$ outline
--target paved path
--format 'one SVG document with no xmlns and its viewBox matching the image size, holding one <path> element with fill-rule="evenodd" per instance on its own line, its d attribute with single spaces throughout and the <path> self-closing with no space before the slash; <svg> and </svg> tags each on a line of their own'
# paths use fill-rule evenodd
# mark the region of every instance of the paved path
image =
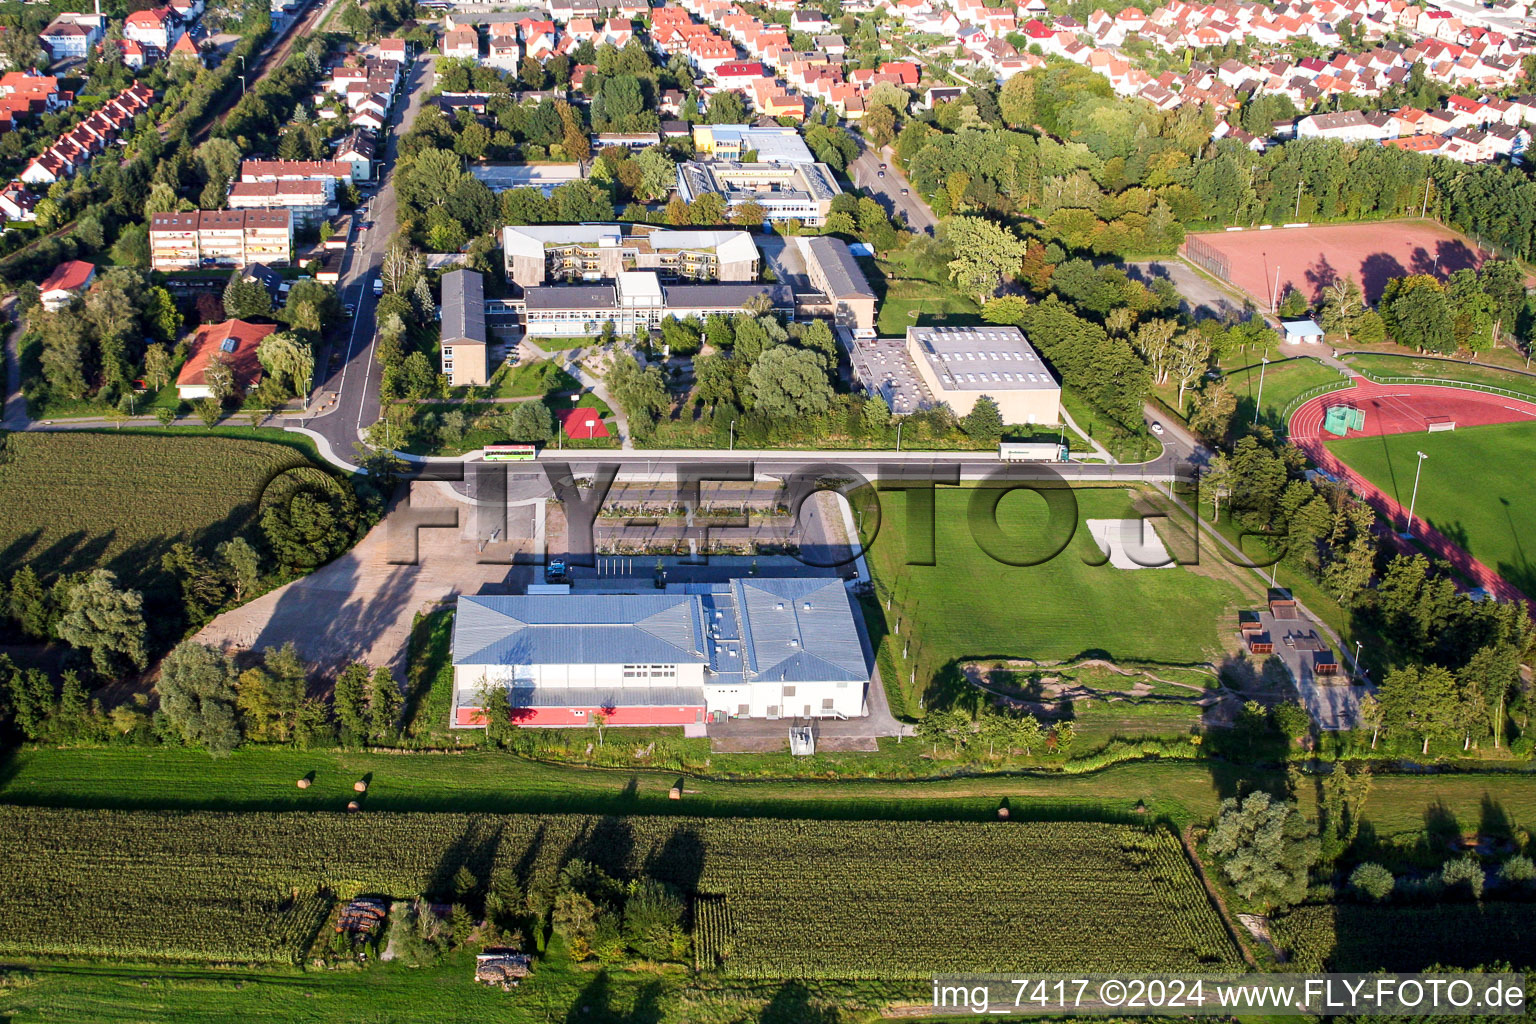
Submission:
<svg viewBox="0 0 1536 1024">
<path fill-rule="evenodd" d="M 1422 420 L 1426 406 L 1434 413 L 1452 413 L 1460 424 L 1536 421 L 1536 403 L 1464 389 L 1430 385 L 1379 385 L 1357 376 L 1351 388 L 1328 393 L 1301 405 L 1289 422 L 1289 437 L 1317 465 L 1345 481 L 1351 489 L 1381 513 L 1392 527 L 1407 523 L 1406 507 L 1341 461 L 1326 448 L 1327 436 L 1322 429 L 1327 408 L 1337 405 L 1368 406 L 1366 433 L 1399 432 L 1410 429 L 1425 430 Z M 1532 599 L 1416 514 L 1411 530 L 1419 544 L 1450 562 L 1457 571 L 1501 600 L 1526 600 Z M 1394 419 L 1384 424 L 1379 421 L 1388 415 Z M 1401 545 L 1412 552 L 1411 544 Z"/>
<path fill-rule="evenodd" d="M 20 355 L 20 337 L 23 331 L 23 325 L 19 317 L 12 328 L 6 332 L 4 344 L 5 384 L 3 414 L 0 418 L 0 426 L 12 430 L 25 430 L 30 422 L 27 412 L 26 403 L 21 390 Z M 0 307 L 8 316 L 14 314 L 15 300 L 13 296 L 6 299 Z"/>
</svg>

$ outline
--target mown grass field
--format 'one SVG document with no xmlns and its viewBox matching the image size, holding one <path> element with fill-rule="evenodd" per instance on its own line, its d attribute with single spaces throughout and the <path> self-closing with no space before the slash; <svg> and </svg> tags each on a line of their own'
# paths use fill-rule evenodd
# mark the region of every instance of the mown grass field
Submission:
<svg viewBox="0 0 1536 1024">
<path fill-rule="evenodd" d="M 145 433 L 108 431 L 15 433 L 5 436 L 0 471 L 0 576 L 7 576 L 28 561 L 44 577 L 101 566 L 114 570 L 124 582 L 141 586 L 159 576 L 161 552 L 180 539 L 208 547 L 249 527 L 266 484 L 285 470 L 310 464 L 302 453 L 284 445 L 206 435 L 186 436 L 173 432 Z"/>
<path fill-rule="evenodd" d="M 1061 492 L 1062 518 L 1055 526 L 1041 496 L 1023 490 L 1004 497 L 996 506 L 997 537 L 986 541 L 1011 561 L 1038 560 L 1036 565 L 1007 565 L 984 550 L 970 522 L 985 522 L 987 493 L 978 488 L 938 488 L 935 493 L 935 565 L 908 565 L 907 494 L 893 491 L 881 494 L 881 526 L 867 550 L 882 604 L 889 597 L 886 640 L 905 684 L 916 670 L 915 694 L 922 694 L 936 678 L 943 683 L 955 662 L 977 659 L 1027 658 L 1058 662 L 1088 655 L 1114 660 L 1188 664 L 1219 658 L 1230 618 L 1242 600 L 1235 585 L 1182 567 L 1128 571 L 1098 564 L 1103 558 L 1083 520 L 1138 517 L 1132 494 L 1124 488 L 1079 488 Z"/>
<path fill-rule="evenodd" d="M 1435 434 L 1418 433 L 1344 439 L 1327 443 L 1331 451 L 1406 508 L 1412 499 L 1418 451 L 1426 453 L 1413 512 L 1527 593 L 1536 592 L 1536 540 L 1529 528 L 1532 508 L 1536 508 L 1536 479 L 1530 468 L 1536 458 L 1536 424 L 1518 423 L 1464 428 Z"/>
<path fill-rule="evenodd" d="M 878 312 L 877 329 L 881 336 L 904 336 L 907 328 L 912 326 L 935 325 L 957 326 L 981 323 L 976 303 L 947 283 L 938 283 L 918 278 L 892 278 L 887 279 L 887 290 Z M 892 267 L 893 272 L 899 273 L 901 269 Z"/>
<path fill-rule="evenodd" d="M 1451 360 L 1428 358 L 1412 355 L 1399 355 L 1355 352 L 1342 357 L 1346 363 L 1374 377 L 1402 377 L 1461 381 L 1511 390 L 1536 402 L 1536 376 L 1474 365 Z"/>
<path fill-rule="evenodd" d="M 1016 772 L 911 781 L 856 778 L 730 780 L 689 776 L 683 801 L 667 798 L 680 773 L 644 768 L 605 770 L 547 764 L 496 751 L 398 754 L 299 750 L 251 745 L 219 760 L 195 750 L 116 747 L 92 749 L 29 748 L 11 751 L 0 764 L 0 803 L 84 808 L 256 811 L 340 811 L 353 796 L 352 782 L 369 775 L 367 811 L 450 811 L 470 813 L 565 813 L 774 817 L 840 820 L 994 820 L 999 800 L 1008 799 L 1018 817 L 1123 819 L 1139 811 L 1180 825 L 1211 819 L 1223 797 L 1258 787 L 1278 791 L 1288 784 L 1284 773 L 1209 760 L 1148 760 L 1125 763 L 1089 773 Z M 1375 776 L 1362 816 L 1375 842 L 1410 847 L 1429 830 L 1507 834 L 1519 829 L 1536 832 L 1536 775 L 1525 773 L 1458 773 Z M 817 755 L 828 772 L 866 762 L 871 754 Z M 1294 793 L 1306 814 L 1315 814 L 1318 789 L 1306 779 Z M 312 788 L 298 791 L 294 781 L 313 772 Z"/>
<path fill-rule="evenodd" d="M 1305 391 L 1326 384 L 1347 383 L 1347 379 L 1335 369 L 1308 357 L 1299 357 L 1294 359 L 1272 360 L 1266 368 L 1261 363 L 1241 368 L 1225 375 L 1224 379 L 1237 399 L 1236 420 L 1242 423 L 1252 423 L 1257 404 L 1259 421 L 1283 431 L 1282 415 L 1289 403 Z M 1261 396 L 1260 391 L 1261 370 L 1263 379 Z"/>
</svg>

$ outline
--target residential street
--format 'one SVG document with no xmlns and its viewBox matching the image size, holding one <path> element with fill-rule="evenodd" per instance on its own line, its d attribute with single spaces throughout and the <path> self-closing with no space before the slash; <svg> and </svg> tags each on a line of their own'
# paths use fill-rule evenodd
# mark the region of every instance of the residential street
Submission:
<svg viewBox="0 0 1536 1024">
<path fill-rule="evenodd" d="M 931 210 L 905 177 L 894 161 L 894 153 L 888 148 L 878 152 L 865 147 L 861 137 L 854 135 L 861 147 L 861 154 L 849 166 L 848 175 L 856 186 L 869 189 L 892 216 L 900 213 L 913 230 L 932 234 L 939 223 Z M 883 161 L 887 166 L 884 177 L 879 177 L 880 165 Z M 901 195 L 904 189 L 908 191 L 908 195 Z"/>
<path fill-rule="evenodd" d="M 343 263 L 338 289 L 341 301 L 356 306 L 355 318 L 339 330 L 330 344 L 344 346 L 341 364 L 334 372 L 329 370 L 330 359 L 318 368 L 319 381 L 311 400 L 311 414 L 305 417 L 288 417 L 285 425 L 305 427 L 323 436 L 336 456 L 351 462 L 355 445 L 368 425 L 379 418 L 380 367 L 374 362 L 377 299 L 372 286 L 398 223 L 393 177 L 399 140 L 419 112 L 432 83 L 432 62 L 430 53 L 427 60 L 413 63 L 406 76 L 405 101 L 394 113 L 391 129 L 377 158 L 376 177 L 383 183 L 375 197 L 368 201 L 367 229 L 358 231 Z"/>
</svg>

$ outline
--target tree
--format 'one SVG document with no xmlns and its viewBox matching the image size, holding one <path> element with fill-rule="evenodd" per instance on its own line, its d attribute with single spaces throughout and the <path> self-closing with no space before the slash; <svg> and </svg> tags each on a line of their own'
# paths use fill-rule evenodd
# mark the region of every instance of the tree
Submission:
<svg viewBox="0 0 1536 1024">
<path fill-rule="evenodd" d="M 1321 316 L 1321 326 L 1328 331 L 1344 333 L 1347 343 L 1350 339 L 1350 333 L 1364 307 L 1364 297 L 1358 284 L 1350 277 L 1337 278 L 1324 289 L 1325 298 Z"/>
<path fill-rule="evenodd" d="M 1313 829 L 1293 803 L 1274 800 L 1268 793 L 1258 790 L 1241 801 L 1234 797 L 1224 800 L 1215 826 L 1207 839 L 1207 850 L 1222 861 L 1222 868 L 1238 895 L 1257 902 L 1267 908 L 1290 906 L 1305 897 L 1309 870 L 1319 859 L 1320 845 Z"/>
<path fill-rule="evenodd" d="M 372 736 L 378 739 L 387 739 L 393 735 L 399 721 L 403 703 L 396 681 L 388 668 L 380 667 L 374 671 L 370 686 L 369 715 L 369 729 Z"/>
<path fill-rule="evenodd" d="M 635 191 L 635 198 L 643 202 L 654 202 L 664 199 L 676 187 L 677 177 L 676 165 L 660 147 L 653 146 L 644 150 L 634 158 L 635 162 L 641 173 L 640 186 Z"/>
<path fill-rule="evenodd" d="M 993 295 L 1002 284 L 1017 275 L 1027 244 L 1010 230 L 988 219 L 979 217 L 955 217 L 948 222 L 946 236 L 956 255 L 948 264 L 950 277 L 961 289 L 981 302 Z"/>
<path fill-rule="evenodd" d="M 1187 330 L 1175 336 L 1170 352 L 1169 372 L 1178 385 L 1177 407 L 1182 409 L 1185 390 L 1203 375 L 1209 364 L 1211 356 L 1211 342 L 1208 335 L 1198 330 Z"/>
<path fill-rule="evenodd" d="M 146 347 L 144 357 L 144 378 L 146 386 L 150 391 L 159 391 L 171 381 L 173 360 L 170 350 L 163 344 L 152 344 Z"/>
<path fill-rule="evenodd" d="M 1421 753 L 1427 754 L 1430 741 L 1453 738 L 1459 731 L 1462 713 L 1456 682 L 1451 673 L 1442 667 L 1430 665 L 1425 667 L 1409 666 L 1390 673 L 1382 683 L 1379 694 L 1386 729 L 1389 733 L 1412 732 L 1422 739 Z"/>
<path fill-rule="evenodd" d="M 989 395 L 981 395 L 976 400 L 971 410 L 962 420 L 962 428 L 967 435 L 975 440 L 994 443 L 1003 435 L 1004 423 L 997 402 Z"/>
<path fill-rule="evenodd" d="M 1406 288 L 1385 304 L 1388 314 L 1388 325 L 1397 343 L 1425 352 L 1449 354 L 1455 351 L 1454 319 L 1447 298 L 1436 281 L 1429 277 L 1428 284 Z"/>
<path fill-rule="evenodd" d="M 1385 719 L 1383 705 L 1375 694 L 1367 694 L 1361 701 L 1357 712 L 1359 723 L 1366 728 L 1370 729 L 1372 734 L 1371 743 L 1371 749 L 1375 751 L 1381 729 Z"/>
<path fill-rule="evenodd" d="M 0 683 L 4 683 L 4 700 L 0 702 L 9 709 L 14 726 L 28 739 L 37 740 L 45 737 L 54 708 L 55 694 L 53 682 L 46 672 L 37 668 L 23 670 L 15 667 L 7 656 L 0 655 Z"/>
<path fill-rule="evenodd" d="M 163 569 L 177 578 L 180 584 L 187 617 L 192 623 L 201 625 L 224 602 L 228 589 L 226 579 L 221 569 L 186 542 L 177 542 L 162 556 L 161 563 Z"/>
<path fill-rule="evenodd" d="M 776 346 L 765 351 L 757 358 L 748 374 L 749 392 L 755 409 L 773 418 L 785 420 L 801 416 L 820 415 L 830 409 L 833 393 L 823 363 L 816 353 L 790 346 Z"/>
<path fill-rule="evenodd" d="M 1189 424 L 1191 430 L 1209 443 L 1219 445 L 1226 441 L 1237 406 L 1237 398 L 1224 381 L 1210 381 L 1192 399 L 1193 408 L 1190 413 Z"/>
<path fill-rule="evenodd" d="M 304 697 L 305 669 L 290 641 L 281 648 L 267 648 L 261 665 L 248 669 L 240 674 L 236 682 L 237 706 L 242 713 L 247 731 L 256 739 L 287 742 L 293 738 L 298 711 Z"/>
<path fill-rule="evenodd" d="M 880 394 L 872 394 L 866 400 L 861 411 L 860 419 L 866 433 L 882 438 L 890 425 L 891 419 L 891 410 L 885 399 Z"/>
<path fill-rule="evenodd" d="M 1384 901 L 1391 893 L 1395 885 L 1395 879 L 1391 872 L 1381 865 L 1373 862 L 1364 862 L 1357 866 L 1349 877 L 1349 886 L 1374 901 Z"/>
<path fill-rule="evenodd" d="M 159 682 L 160 708 L 169 726 L 186 744 L 202 746 L 215 756 L 226 754 L 240 744 L 242 738 L 239 720 L 236 712 L 235 671 L 232 660 L 214 648 L 191 641 L 184 641 L 171 651 L 162 662 Z"/>
<path fill-rule="evenodd" d="M 639 955 L 653 961 L 677 960 L 686 949 L 687 937 L 683 927 L 685 903 L 672 886 L 651 878 L 639 878 L 630 883 L 624 906 L 622 932 L 625 945 Z"/>
<path fill-rule="evenodd" d="M 206 427 L 212 428 L 219 420 L 223 414 L 222 404 L 217 398 L 209 397 L 199 400 L 195 405 L 195 411 Z M 211 360 L 209 366 L 215 365 Z"/>
<path fill-rule="evenodd" d="M 706 111 L 706 124 L 742 124 L 746 119 L 746 108 L 741 95 L 733 90 L 723 89 L 718 91 L 710 98 Z"/>
<path fill-rule="evenodd" d="M 72 646 L 90 653 L 94 668 L 104 676 L 114 675 L 125 661 L 141 671 L 148 664 L 147 629 L 143 613 L 143 597 L 138 591 L 118 588 L 116 575 L 106 569 L 95 569 L 69 589 L 67 602 L 55 630 L 57 636 Z"/>
<path fill-rule="evenodd" d="M 235 537 L 216 546 L 216 553 L 230 581 L 236 603 L 243 603 L 246 597 L 258 584 L 260 577 L 260 555 L 252 545 L 242 537 Z"/>
<path fill-rule="evenodd" d="M 293 397 L 304 398 L 308 393 L 314 370 L 314 353 L 310 344 L 287 331 L 278 331 L 263 337 L 258 345 L 257 352 L 258 359 L 268 374 L 286 384 Z"/>
<path fill-rule="evenodd" d="M 254 280 L 245 280 L 240 271 L 233 271 L 223 293 L 224 308 L 227 316 L 232 319 L 247 319 L 270 316 L 272 312 L 271 298 L 265 286 Z"/>
<path fill-rule="evenodd" d="M 8 603 L 9 616 L 16 622 L 22 634 L 38 639 L 46 638 L 49 634 L 50 610 L 48 596 L 37 575 L 30 565 L 24 565 L 12 575 Z"/>
<path fill-rule="evenodd" d="M 664 379 L 659 367 L 652 365 L 642 371 L 634 357 L 626 353 L 612 359 L 604 376 L 604 384 L 623 408 L 634 429 L 649 430 L 670 406 Z"/>
<path fill-rule="evenodd" d="M 697 226 L 713 226 L 722 223 L 726 218 L 726 202 L 717 192 L 707 192 L 696 197 L 687 207 L 690 224 Z"/>
<path fill-rule="evenodd" d="M 555 434 L 550 410 L 538 399 L 515 404 L 511 411 L 507 429 L 509 435 L 513 440 L 532 443 L 548 441 Z"/>
<path fill-rule="evenodd" d="M 269 502 L 262 512 L 261 525 L 274 554 L 282 564 L 292 567 L 313 567 L 323 564 L 343 552 L 351 544 L 358 519 L 357 502 L 350 490 L 335 482 L 325 484 L 305 483 L 298 485 L 286 499 Z"/>
</svg>

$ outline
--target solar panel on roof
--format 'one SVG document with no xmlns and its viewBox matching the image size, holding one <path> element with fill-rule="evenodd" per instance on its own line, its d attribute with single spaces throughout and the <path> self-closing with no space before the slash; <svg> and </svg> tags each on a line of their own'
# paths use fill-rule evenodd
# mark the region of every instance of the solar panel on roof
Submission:
<svg viewBox="0 0 1536 1024">
<path fill-rule="evenodd" d="M 226 337 L 221 343 L 220 347 L 223 352 L 232 353 L 236 350 L 238 343 L 237 339 L 233 337 Z"/>
</svg>

